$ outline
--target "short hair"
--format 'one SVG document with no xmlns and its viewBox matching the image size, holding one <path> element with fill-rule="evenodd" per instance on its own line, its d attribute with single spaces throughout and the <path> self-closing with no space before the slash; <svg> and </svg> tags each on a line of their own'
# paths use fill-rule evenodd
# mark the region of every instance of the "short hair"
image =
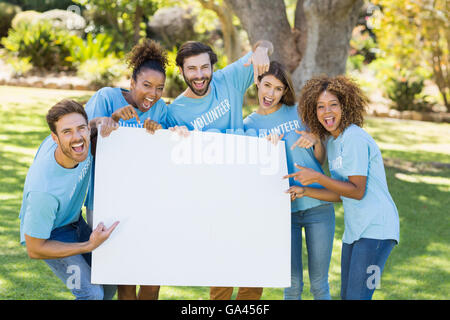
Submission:
<svg viewBox="0 0 450 320">
<path fill-rule="evenodd" d="M 189 57 L 198 55 L 204 53 L 208 53 L 210 60 L 212 66 L 218 61 L 217 56 L 214 52 L 211 47 L 200 42 L 192 41 L 188 41 L 183 44 L 179 49 L 177 53 L 176 60 L 176 65 L 183 68 L 184 60 Z"/>
<path fill-rule="evenodd" d="M 127 57 L 129 67 L 132 69 L 132 77 L 136 82 L 137 76 L 141 71 L 143 69 L 149 69 L 161 72 L 164 76 L 166 72 L 166 67 L 168 64 L 168 60 L 167 53 L 163 47 L 157 42 L 150 39 L 146 39 L 138 44 L 134 46 L 130 52 Z"/>
<path fill-rule="evenodd" d="M 77 113 L 83 116 L 88 124 L 88 119 L 87 115 L 83 106 L 76 101 L 64 99 L 53 106 L 49 110 L 46 116 L 47 123 L 51 131 L 56 134 L 56 122 L 64 116 L 73 113 Z"/>
<path fill-rule="evenodd" d="M 290 74 L 286 69 L 283 64 L 282 64 L 277 61 L 271 61 L 270 63 L 269 70 L 263 74 L 258 76 L 259 83 L 266 75 L 272 75 L 276 78 L 283 83 L 286 88 L 286 90 L 281 99 L 280 102 L 288 106 L 291 106 L 295 104 L 296 100 L 295 92 Z"/>
<path fill-rule="evenodd" d="M 310 128 L 311 132 L 316 134 L 323 138 L 327 137 L 331 134 L 322 126 L 317 117 L 317 104 L 319 96 L 326 90 L 335 95 L 338 99 L 342 109 L 342 117 L 339 126 L 340 132 L 343 132 L 349 125 L 354 124 L 360 127 L 363 126 L 365 111 L 369 102 L 368 98 L 355 81 L 350 78 L 343 75 L 332 77 L 324 75 L 314 77 L 307 81 L 301 91 L 298 107 L 298 111 L 301 115 L 303 122 Z"/>
</svg>

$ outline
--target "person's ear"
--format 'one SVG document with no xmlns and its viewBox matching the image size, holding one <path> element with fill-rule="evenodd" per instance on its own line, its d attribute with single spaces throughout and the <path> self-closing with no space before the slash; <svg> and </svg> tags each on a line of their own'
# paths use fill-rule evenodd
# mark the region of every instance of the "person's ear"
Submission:
<svg viewBox="0 0 450 320">
<path fill-rule="evenodd" d="M 59 145 L 59 142 L 58 137 L 55 133 L 51 132 L 51 136 L 54 142 Z"/>
</svg>

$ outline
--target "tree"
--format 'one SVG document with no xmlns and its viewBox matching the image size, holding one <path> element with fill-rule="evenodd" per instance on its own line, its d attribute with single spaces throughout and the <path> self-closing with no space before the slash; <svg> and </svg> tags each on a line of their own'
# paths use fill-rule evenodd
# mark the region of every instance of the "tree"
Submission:
<svg viewBox="0 0 450 320">
<path fill-rule="evenodd" d="M 433 79 L 438 87 L 447 110 L 450 111 L 450 24 L 449 20 L 450 0 L 424 0 L 420 1 L 414 0 L 395 1 L 391 0 L 376 0 L 375 3 L 381 7 L 381 14 L 375 24 L 375 30 L 380 48 L 385 55 L 394 57 L 398 62 L 398 68 L 403 70 L 412 71 L 418 68 L 426 68 L 432 73 Z"/>
<path fill-rule="evenodd" d="M 199 0 L 195 1 L 189 0 L 157 0 L 159 7 L 170 7 L 174 6 L 194 9 L 193 11 L 196 16 L 196 21 L 195 21 L 197 28 L 201 25 L 200 29 L 207 29 L 211 30 L 211 25 L 214 24 L 214 20 L 218 19 L 221 28 L 223 43 L 223 52 L 227 58 L 228 62 L 232 62 L 241 57 L 242 51 L 242 46 L 239 31 L 235 24 L 237 20 L 226 2 L 222 0 Z"/>
<path fill-rule="evenodd" d="M 90 16 L 98 29 L 108 29 L 115 39 L 115 43 L 122 43 L 125 51 L 129 49 L 140 40 L 143 34 L 141 32 L 142 24 L 147 16 L 151 15 L 156 11 L 157 7 L 156 1 L 144 0 L 75 0 L 73 1 L 85 7 L 87 11 L 86 15 Z"/>
<path fill-rule="evenodd" d="M 285 2 L 281 0 L 223 0 L 239 18 L 243 27 L 247 32 L 251 43 L 264 39 L 271 41 L 275 47 L 273 58 L 285 64 L 292 73 L 292 77 L 297 91 L 299 91 L 306 81 L 316 74 L 327 74 L 331 76 L 345 73 L 346 64 L 349 48 L 349 42 L 360 11 L 363 5 L 364 0 L 298 0 L 296 5 L 294 27 L 290 26 L 287 16 Z"/>
<path fill-rule="evenodd" d="M 222 1 L 217 2 L 213 0 L 198 0 L 202 6 L 206 9 L 212 10 L 216 13 L 221 24 L 223 37 L 224 47 L 224 52 L 230 62 L 237 60 L 241 55 L 241 44 L 238 30 L 233 23 L 233 14 L 226 2 Z"/>
</svg>

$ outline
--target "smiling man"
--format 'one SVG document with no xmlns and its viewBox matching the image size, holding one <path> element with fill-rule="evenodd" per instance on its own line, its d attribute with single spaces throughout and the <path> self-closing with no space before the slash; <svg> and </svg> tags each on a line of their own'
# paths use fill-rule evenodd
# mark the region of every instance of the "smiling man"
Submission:
<svg viewBox="0 0 450 320">
<path fill-rule="evenodd" d="M 273 51 L 273 46 L 269 41 L 261 40 L 256 43 L 250 52 L 231 64 L 220 70 L 213 72 L 214 65 L 217 61 L 217 56 L 209 46 L 199 42 L 189 41 L 185 43 L 179 48 L 176 59 L 176 63 L 187 85 L 187 89 L 168 106 L 167 117 L 167 123 L 172 127 L 181 126 L 190 130 L 211 131 L 241 134 L 244 130 L 242 109 L 245 92 L 255 81 L 260 75 L 268 71 L 270 64 L 269 56 Z M 259 300 L 262 294 L 263 288 L 239 288 L 236 300 Z M 210 300 L 228 300 L 232 298 L 233 287 L 210 287 Z"/>
<path fill-rule="evenodd" d="M 185 91 L 181 94 L 168 106 L 167 119 L 168 126 L 184 126 L 191 130 L 197 130 L 204 131 L 211 130 L 225 133 L 229 130 L 243 129 L 243 122 L 242 109 L 245 92 L 254 82 L 258 75 L 267 71 L 270 64 L 269 56 L 273 50 L 273 46 L 269 41 L 261 40 L 256 43 L 251 51 L 238 60 L 220 70 L 213 72 L 214 65 L 217 61 L 217 56 L 209 46 L 200 42 L 188 41 L 179 48 L 176 59 L 176 63 L 188 87 Z"/>
<path fill-rule="evenodd" d="M 85 198 L 90 179 L 92 158 L 90 148 L 91 133 L 84 107 L 74 101 L 64 100 L 55 105 L 48 111 L 47 120 L 51 133 L 41 144 L 26 177 L 20 214 L 20 238 L 21 244 L 26 244 L 28 254 L 31 259 L 43 259 L 51 269 L 67 286 L 77 299 L 112 299 L 117 289 L 113 286 L 94 285 L 90 283 L 90 265 L 91 259 L 90 252 L 103 243 L 111 234 L 118 222 L 107 228 L 101 222 L 93 231 L 88 227 L 81 214 L 81 208 Z"/>
</svg>

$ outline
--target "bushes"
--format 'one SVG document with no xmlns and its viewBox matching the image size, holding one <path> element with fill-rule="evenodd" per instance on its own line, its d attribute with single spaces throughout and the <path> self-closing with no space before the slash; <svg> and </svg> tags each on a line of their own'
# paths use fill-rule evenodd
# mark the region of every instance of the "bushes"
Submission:
<svg viewBox="0 0 450 320">
<path fill-rule="evenodd" d="M 126 66 L 119 59 L 112 55 L 108 55 L 107 57 L 100 59 L 93 58 L 87 60 L 83 62 L 79 65 L 77 74 L 81 77 L 89 81 L 90 84 L 96 89 L 107 86 L 111 86 L 113 82 L 119 79 L 123 76 L 126 70 Z"/>
<path fill-rule="evenodd" d="M 70 60 L 75 63 L 82 63 L 88 60 L 95 59 L 101 59 L 105 58 L 109 55 L 114 54 L 111 49 L 112 38 L 106 34 L 99 34 L 94 38 L 92 34 L 88 34 L 86 40 L 84 40 L 78 37 L 71 37 L 72 44 L 71 42 L 70 49 L 71 53 Z"/>
<path fill-rule="evenodd" d="M 164 91 L 163 95 L 167 97 L 175 97 L 182 93 L 186 89 L 186 85 L 182 76 L 178 71 L 178 67 L 174 63 L 177 52 L 176 46 L 170 51 L 168 51 L 168 58 L 171 63 L 166 67 L 166 79 Z"/>
<path fill-rule="evenodd" d="M 71 37 L 66 31 L 53 28 L 49 22 L 45 21 L 40 21 L 34 24 L 19 23 L 14 29 L 10 29 L 8 37 L 3 38 L 1 42 L 10 54 L 22 58 L 28 57 L 35 68 L 53 71 L 70 70 L 73 64 L 67 59 L 70 55 L 70 49 Z"/>
<path fill-rule="evenodd" d="M 112 37 L 106 34 L 97 34 L 96 38 L 92 34 L 88 34 L 86 40 L 84 40 L 78 37 L 72 37 L 71 54 L 70 58 L 77 70 L 77 74 L 81 77 L 88 80 L 90 84 L 96 88 L 99 88 L 110 85 L 124 75 L 126 68 L 125 64 L 121 61 L 121 55 L 117 56 L 112 50 L 111 45 L 113 41 Z"/>
<path fill-rule="evenodd" d="M 427 79 L 430 79 L 431 75 L 426 69 L 418 67 L 412 70 L 408 70 L 398 63 L 393 56 L 385 58 L 380 56 L 370 64 L 370 68 L 374 71 L 379 82 L 382 87 L 385 94 L 392 102 L 392 107 L 400 111 L 432 111 L 432 108 L 436 103 L 435 99 L 424 94 L 423 91 Z"/>
<path fill-rule="evenodd" d="M 78 75 L 86 79 L 95 87 L 109 85 L 123 75 L 126 68 L 120 59 L 123 55 L 116 55 L 111 48 L 112 38 L 105 34 L 99 34 L 95 37 L 88 33 L 86 41 L 62 27 L 57 27 L 50 20 L 38 19 L 31 10 L 31 14 L 23 15 L 16 22 L 15 27 L 10 30 L 8 37 L 2 39 L 1 42 L 7 51 L 6 58 L 13 68 L 15 76 L 22 76 L 32 68 L 42 71 L 77 71 Z M 25 23 L 29 17 L 31 20 Z"/>
<path fill-rule="evenodd" d="M 415 103 L 416 97 L 422 92 L 424 85 L 424 80 L 419 78 L 420 79 L 410 79 L 402 78 L 400 79 L 390 79 L 386 85 L 387 93 L 388 97 L 394 102 L 396 109 L 400 111 L 409 110 L 416 110 Z"/>
</svg>

